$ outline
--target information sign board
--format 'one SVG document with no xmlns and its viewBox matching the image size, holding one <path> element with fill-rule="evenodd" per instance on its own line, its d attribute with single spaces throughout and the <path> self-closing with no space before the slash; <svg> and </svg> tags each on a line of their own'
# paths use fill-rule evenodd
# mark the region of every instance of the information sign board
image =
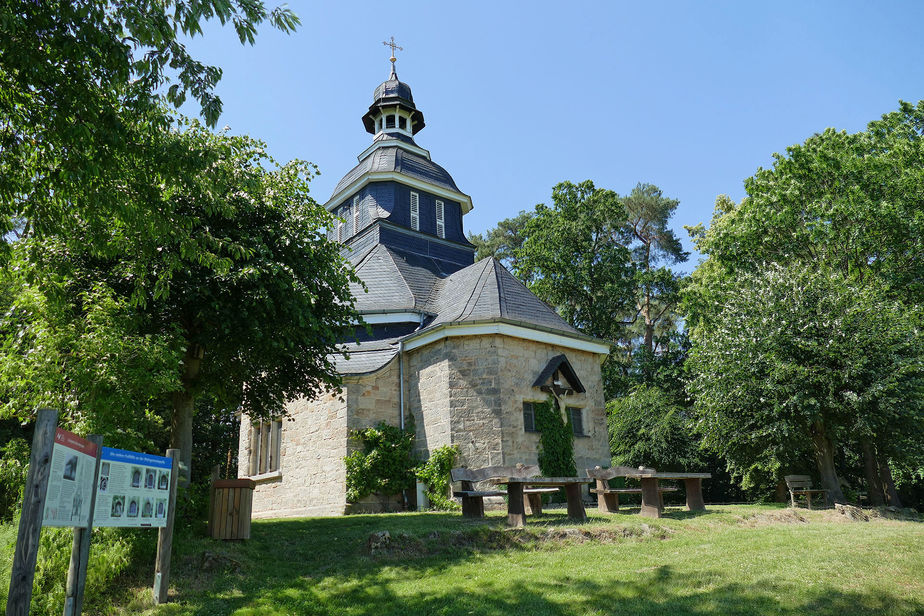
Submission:
<svg viewBox="0 0 924 616">
<path fill-rule="evenodd" d="M 88 527 L 96 461 L 97 445 L 70 432 L 57 428 L 55 432 L 51 463 L 42 522 L 42 526 L 75 527 L 84 528 Z"/>
<path fill-rule="evenodd" d="M 94 527 L 165 527 L 166 523 L 172 462 L 170 458 L 125 450 L 103 447 L 102 451 L 94 518 Z"/>
</svg>

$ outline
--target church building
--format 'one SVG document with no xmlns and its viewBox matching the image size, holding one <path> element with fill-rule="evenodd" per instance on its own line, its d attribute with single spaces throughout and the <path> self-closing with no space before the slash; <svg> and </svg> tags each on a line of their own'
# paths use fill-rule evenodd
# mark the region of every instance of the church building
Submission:
<svg viewBox="0 0 924 616">
<path fill-rule="evenodd" d="M 254 479 L 253 517 L 340 515 L 348 511 L 344 457 L 351 451 L 350 431 L 384 422 L 415 430 L 417 456 L 426 460 L 430 451 L 445 444 L 459 447 L 458 464 L 474 468 L 490 465 L 536 464 L 539 435 L 534 426 L 533 403 L 545 401 L 552 392 L 572 421 L 576 465 L 582 475 L 583 469 L 610 462 L 600 365 L 610 350 L 606 342 L 579 333 L 491 257 L 474 262 L 475 249 L 464 236 L 463 216 L 474 208 L 471 197 L 461 191 L 452 178 L 414 138 L 426 126 L 408 85 L 398 80 L 393 57 L 390 77 L 375 89 L 372 103 L 361 120 L 373 140 L 358 157 L 359 163 L 342 178 L 325 206 L 339 219 L 329 236 L 343 245 L 342 253 L 368 288 L 352 287 L 357 307 L 368 327 L 357 327 L 356 338 L 342 345 L 343 354 L 335 358 L 344 386 L 312 400 L 302 399 L 288 405 L 289 419 L 256 423 L 241 421 L 238 475 Z"/>
</svg>

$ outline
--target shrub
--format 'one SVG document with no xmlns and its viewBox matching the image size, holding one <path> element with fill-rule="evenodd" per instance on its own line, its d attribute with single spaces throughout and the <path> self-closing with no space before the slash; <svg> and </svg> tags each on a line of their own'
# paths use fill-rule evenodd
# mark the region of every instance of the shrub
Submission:
<svg viewBox="0 0 924 616">
<path fill-rule="evenodd" d="M 372 494 L 390 495 L 397 494 L 414 486 L 414 469 L 416 462 L 412 454 L 414 436 L 413 432 L 380 422 L 377 426 L 353 431 L 350 438 L 362 444 L 362 450 L 354 451 L 345 457 L 346 473 L 347 501 L 354 503 Z"/>
<path fill-rule="evenodd" d="M 94 529 L 87 572 L 84 602 L 85 612 L 98 612 L 107 604 L 107 593 L 111 592 L 113 581 L 127 570 L 132 562 L 149 561 L 153 570 L 155 550 L 154 530 L 103 528 Z M 30 609 L 32 614 L 54 614 L 63 612 L 67 575 L 73 539 L 73 530 L 68 528 L 42 528 Z M 15 519 L 12 524 L 0 527 L 0 579 L 9 580 L 19 520 Z M 6 604 L 8 587 L 5 581 L 0 587 L 0 604 Z"/>
<path fill-rule="evenodd" d="M 451 480 L 450 472 L 458 454 L 458 448 L 454 445 L 444 445 L 433 450 L 428 460 L 416 468 L 417 479 L 427 485 L 426 495 L 429 501 L 431 510 L 452 510 L 460 507 L 449 497 L 449 488 Z"/>
<path fill-rule="evenodd" d="M 574 460 L 574 451 L 573 430 L 570 418 L 564 419 L 557 400 L 551 396 L 545 403 L 534 405 L 536 429 L 540 432 L 540 439 L 538 457 L 538 463 L 541 471 L 545 476 L 556 477 L 572 477 L 577 475 L 576 466 Z"/>
<path fill-rule="evenodd" d="M 30 448 L 28 442 L 22 438 L 14 438 L 0 448 L 0 522 L 12 520 L 15 516 L 21 505 L 30 454 Z"/>
</svg>

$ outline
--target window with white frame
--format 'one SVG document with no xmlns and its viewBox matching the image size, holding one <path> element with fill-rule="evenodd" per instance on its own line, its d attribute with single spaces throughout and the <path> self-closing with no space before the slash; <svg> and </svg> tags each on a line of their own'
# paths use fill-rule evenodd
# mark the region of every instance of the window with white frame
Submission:
<svg viewBox="0 0 924 616">
<path fill-rule="evenodd" d="M 576 436 L 587 436 L 584 430 L 583 413 L 583 408 L 568 406 L 566 409 L 567 414 L 571 422 L 573 434 Z"/>
<path fill-rule="evenodd" d="M 252 425 L 250 443 L 249 476 L 255 476 L 278 471 L 280 467 L 281 439 L 282 423 L 281 419 L 259 421 Z"/>
<path fill-rule="evenodd" d="M 444 202 L 440 200 L 435 200 L 436 218 L 436 228 L 438 237 L 445 238 L 445 220 L 444 215 L 445 213 Z"/>
<path fill-rule="evenodd" d="M 415 192 L 410 192 L 410 217 L 411 227 L 414 231 L 419 230 L 419 195 Z"/>
<path fill-rule="evenodd" d="M 353 201 L 353 234 L 355 235 L 359 229 L 360 213 L 360 199 L 359 195 L 355 195 Z"/>
</svg>

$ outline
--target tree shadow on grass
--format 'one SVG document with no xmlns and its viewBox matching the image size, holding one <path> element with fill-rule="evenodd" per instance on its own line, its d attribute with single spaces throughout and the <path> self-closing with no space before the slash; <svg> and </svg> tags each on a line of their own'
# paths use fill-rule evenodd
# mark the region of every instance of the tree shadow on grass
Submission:
<svg viewBox="0 0 924 616">
<path fill-rule="evenodd" d="M 536 544 L 516 544 L 517 533 L 504 532 L 506 516 L 491 516 L 482 520 L 466 520 L 456 513 L 402 516 L 377 515 L 305 520 L 282 520 L 254 523 L 251 541 L 233 544 L 206 541 L 187 547 L 187 555 L 175 559 L 174 578 L 181 604 L 164 608 L 156 613 L 224 614 L 304 614 L 360 616 L 435 614 L 452 615 L 492 615 L 510 614 L 564 616 L 603 614 L 674 614 L 696 616 L 710 614 L 816 614 L 824 616 L 907 614 L 924 613 L 924 603 L 884 592 L 849 592 L 833 586 L 801 586 L 794 583 L 728 583 L 733 577 L 704 563 L 701 570 L 679 573 L 667 565 L 630 572 L 616 568 L 602 584 L 598 570 L 581 575 L 582 568 L 567 568 L 554 578 L 529 579 L 529 552 L 537 550 Z M 367 542 L 371 533 L 387 529 L 398 544 L 430 541 L 420 553 L 393 553 L 370 557 Z M 521 553 L 507 578 L 492 573 L 475 585 L 446 572 L 468 575 L 497 568 L 497 562 L 487 562 L 500 552 Z M 552 513 L 534 518 L 537 533 L 574 526 L 564 515 Z M 671 511 L 669 516 L 695 517 L 702 512 Z M 203 552 L 211 558 L 210 569 L 204 570 Z"/>
<path fill-rule="evenodd" d="M 819 616 L 921 614 L 924 603 L 894 597 L 885 592 L 867 593 L 847 592 L 832 588 L 789 588 L 782 585 L 762 584 L 758 587 L 738 584 L 717 584 L 721 576 L 706 574 L 679 575 L 666 565 L 635 575 L 631 579 L 616 577 L 605 584 L 570 575 L 555 580 L 539 579 L 530 582 L 488 583 L 480 585 L 477 593 L 468 592 L 464 586 L 457 588 L 431 587 L 414 594 L 396 592 L 391 583 L 374 574 L 334 579 L 293 579 L 282 585 L 270 585 L 244 596 L 205 600 L 189 605 L 194 614 L 291 614 L 361 616 L 386 616 L 441 615 L 450 616 L 527 614 L 531 616 L 626 615 L 677 615 L 682 616 L 774 614 L 784 616 L 808 614 Z M 424 571 L 409 571 L 408 575 L 428 573 Z"/>
</svg>

